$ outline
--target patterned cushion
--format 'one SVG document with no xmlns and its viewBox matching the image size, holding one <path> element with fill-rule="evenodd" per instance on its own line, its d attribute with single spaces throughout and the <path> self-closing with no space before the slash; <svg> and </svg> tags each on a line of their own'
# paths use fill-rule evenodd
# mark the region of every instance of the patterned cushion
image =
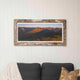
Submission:
<svg viewBox="0 0 80 80">
<path fill-rule="evenodd" d="M 62 67 L 60 78 L 59 80 L 77 80 L 79 75 L 79 70 L 70 71 L 70 73 L 66 68 Z"/>
</svg>

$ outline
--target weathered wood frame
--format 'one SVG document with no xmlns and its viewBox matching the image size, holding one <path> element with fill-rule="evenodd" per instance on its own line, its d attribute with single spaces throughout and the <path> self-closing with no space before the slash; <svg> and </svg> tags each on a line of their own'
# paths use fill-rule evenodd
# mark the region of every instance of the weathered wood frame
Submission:
<svg viewBox="0 0 80 80">
<path fill-rule="evenodd" d="M 14 22 L 14 45 L 17 46 L 66 46 L 66 20 L 62 19 L 43 19 L 39 20 L 35 19 L 15 19 Z M 17 23 L 63 23 L 63 43 L 59 42 L 58 43 L 56 42 L 46 42 L 48 41 L 45 42 L 40 42 L 42 41 L 38 42 L 34 41 L 36 42 L 18 42 L 17 39 Z"/>
</svg>

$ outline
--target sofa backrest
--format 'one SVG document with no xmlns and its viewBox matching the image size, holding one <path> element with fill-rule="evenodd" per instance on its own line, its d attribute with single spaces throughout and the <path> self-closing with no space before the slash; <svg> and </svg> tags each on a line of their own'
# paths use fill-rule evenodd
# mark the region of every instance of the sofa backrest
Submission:
<svg viewBox="0 0 80 80">
<path fill-rule="evenodd" d="M 59 80 L 60 72 L 61 72 L 61 68 L 62 66 L 69 70 L 70 71 L 74 70 L 74 67 L 72 63 L 44 63 L 43 62 L 42 67 L 41 80 Z"/>
<path fill-rule="evenodd" d="M 60 73 L 61 71 L 61 67 L 64 67 L 70 71 L 74 70 L 74 67 L 72 63 L 43 63 L 41 68 L 41 65 L 38 63 L 31 63 L 33 64 L 29 63 L 17 63 L 19 70 L 21 74 L 23 80 L 59 80 Z"/>
<path fill-rule="evenodd" d="M 40 64 L 36 63 L 31 63 L 33 64 L 29 63 L 31 64 L 25 63 L 17 63 L 19 70 L 21 74 L 23 80 L 40 80 L 41 75 L 40 77 L 41 70 L 41 68 Z"/>
</svg>

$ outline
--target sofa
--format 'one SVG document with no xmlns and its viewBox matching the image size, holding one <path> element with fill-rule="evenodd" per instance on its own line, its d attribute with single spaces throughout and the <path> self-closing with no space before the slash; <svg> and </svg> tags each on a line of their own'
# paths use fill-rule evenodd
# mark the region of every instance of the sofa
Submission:
<svg viewBox="0 0 80 80">
<path fill-rule="evenodd" d="M 38 63 L 17 63 L 19 70 L 23 80 L 59 80 L 59 78 L 61 71 L 61 67 L 64 67 L 70 71 L 74 70 L 74 65 L 71 63 L 44 63 L 41 65 Z M 80 80 L 80 77 L 78 77 L 78 80 Z"/>
</svg>

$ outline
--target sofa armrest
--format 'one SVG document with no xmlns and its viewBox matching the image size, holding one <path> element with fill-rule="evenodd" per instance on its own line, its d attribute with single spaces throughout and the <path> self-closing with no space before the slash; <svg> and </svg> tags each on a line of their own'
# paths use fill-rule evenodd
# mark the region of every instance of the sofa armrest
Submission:
<svg viewBox="0 0 80 80">
<path fill-rule="evenodd" d="M 79 75 L 78 80 L 80 80 L 80 76 Z"/>
</svg>

